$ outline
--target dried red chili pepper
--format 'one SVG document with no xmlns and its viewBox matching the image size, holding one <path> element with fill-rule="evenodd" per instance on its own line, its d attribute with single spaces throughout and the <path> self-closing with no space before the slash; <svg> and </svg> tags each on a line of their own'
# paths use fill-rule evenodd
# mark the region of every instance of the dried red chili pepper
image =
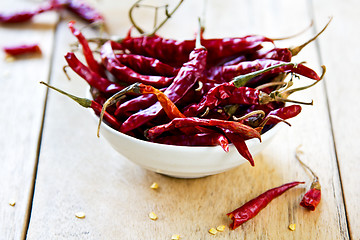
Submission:
<svg viewBox="0 0 360 240">
<path fill-rule="evenodd" d="M 84 56 L 87 63 L 90 69 L 98 74 L 102 76 L 105 76 L 103 67 L 96 61 L 93 55 L 93 53 L 88 43 L 88 42 L 81 32 L 81 31 L 77 29 L 74 27 L 75 21 L 70 21 L 68 24 L 68 26 L 72 33 L 78 40 L 82 47 Z"/>
<path fill-rule="evenodd" d="M 98 103 L 92 100 L 84 98 L 80 98 L 65 92 L 44 82 L 40 82 L 40 83 L 45 85 L 50 88 L 56 90 L 56 91 L 69 97 L 79 104 L 83 107 L 88 108 L 92 108 L 96 114 L 100 114 L 102 110 L 102 106 Z M 121 125 L 121 122 L 120 122 L 113 116 L 107 112 L 104 112 L 103 115 L 106 122 L 112 127 L 118 131 Z"/>
<path fill-rule="evenodd" d="M 215 127 L 223 129 L 227 129 L 241 136 L 245 139 L 258 138 L 259 140 L 261 139 L 259 131 L 241 123 L 233 121 L 229 121 L 216 119 L 207 119 L 191 117 L 184 118 L 174 118 L 173 120 L 166 124 L 155 126 L 151 128 L 147 131 L 147 138 L 153 139 L 159 136 L 165 132 L 176 129 L 187 127 L 203 126 L 210 127 Z"/>
<path fill-rule="evenodd" d="M 112 82 L 107 79 L 102 77 L 98 74 L 97 73 L 92 71 L 78 60 L 74 53 L 69 52 L 65 56 L 65 58 L 70 68 L 89 83 L 89 85 L 97 89 L 103 93 L 106 94 L 113 94 L 124 89 L 125 87 L 118 84 Z"/>
<path fill-rule="evenodd" d="M 115 55 L 114 50 L 112 47 L 112 41 L 108 41 L 102 46 L 101 51 L 101 55 L 102 61 L 106 69 L 115 76 L 118 80 L 126 83 L 131 84 L 138 82 L 160 88 L 168 86 L 172 83 L 174 77 L 155 76 L 149 75 L 142 75 L 136 72 L 130 68 L 120 63 L 117 59 Z"/>
<path fill-rule="evenodd" d="M 30 21 L 33 17 L 44 12 L 50 11 L 55 9 L 59 6 L 56 4 L 50 3 L 49 5 L 47 2 L 47 4 L 43 6 L 39 6 L 37 9 L 33 10 L 16 12 L 17 13 L 3 14 L 5 13 L 0 14 L 0 23 L 21 23 Z"/>
<path fill-rule="evenodd" d="M 194 49 L 190 56 L 190 60 L 183 65 L 180 69 L 178 73 L 171 84 L 164 92 L 172 102 L 176 104 L 195 84 L 201 77 L 204 70 L 205 69 L 207 52 L 202 46 L 198 48 Z M 151 120 L 160 115 L 162 111 L 162 107 L 159 103 L 155 103 L 155 104 L 148 108 L 130 116 L 123 124 L 120 131 L 127 133 L 126 132 L 136 128 Z"/>
<path fill-rule="evenodd" d="M 4 52 L 9 55 L 14 56 L 24 55 L 31 54 L 41 54 L 41 50 L 38 44 L 29 44 L 25 45 L 11 46 L 5 47 L 3 48 Z"/>
<path fill-rule="evenodd" d="M 233 143 L 239 153 L 247 160 L 248 160 L 251 165 L 251 166 L 255 166 L 255 164 L 252 156 L 245 142 L 245 140 L 243 137 L 236 133 L 228 129 L 223 129 L 227 138 L 229 139 L 231 143 Z"/>
<path fill-rule="evenodd" d="M 227 214 L 233 221 L 230 225 L 230 227 L 233 231 L 235 229 L 245 222 L 253 218 L 275 198 L 279 196 L 289 189 L 305 182 L 291 182 L 269 190 L 263 193 L 257 197 L 244 204 L 244 205 Z"/>
<path fill-rule="evenodd" d="M 155 58 L 147 57 L 141 55 L 131 54 L 116 54 L 115 56 L 118 61 L 123 64 L 135 71 L 141 74 L 148 75 L 156 75 L 161 76 L 172 77 L 176 75 L 178 71 L 179 70 L 167 64 L 162 62 Z"/>
<path fill-rule="evenodd" d="M 188 134 L 183 135 L 165 136 L 166 137 L 157 138 L 153 140 L 154 142 L 159 143 L 171 145 L 184 146 L 215 146 L 219 145 L 227 152 L 229 151 L 229 147 L 228 145 L 229 143 L 226 137 L 219 133 L 212 132 L 210 133 L 200 133 L 193 135 L 186 135 Z"/>
<path fill-rule="evenodd" d="M 237 76 L 246 74 L 264 69 L 281 64 L 286 63 L 282 61 L 270 59 L 257 59 L 253 61 L 249 61 L 241 62 L 235 65 L 215 67 L 211 68 L 207 71 L 207 77 L 221 83 L 226 82 L 232 81 Z M 260 82 L 266 76 L 280 73 L 291 72 L 310 78 L 314 80 L 320 80 L 320 77 L 311 69 L 301 64 L 291 64 L 287 65 L 284 65 L 265 72 L 256 77 L 262 79 L 251 79 L 250 83 L 255 81 Z M 242 84 L 242 86 L 246 86 L 247 82 Z"/>
<path fill-rule="evenodd" d="M 154 36 L 128 37 L 119 41 L 120 43 L 119 48 L 128 50 L 132 53 L 156 58 L 163 62 L 172 64 L 178 66 L 189 60 L 189 55 L 195 47 L 195 40 L 189 40 L 179 41 L 171 39 L 165 39 L 156 35 Z M 263 36 L 250 35 L 245 37 L 235 38 L 207 39 L 201 39 L 202 45 L 209 51 L 208 59 L 208 63 L 216 62 L 220 59 L 239 53 L 251 51 L 258 48 L 263 42 L 272 42 L 272 40 Z M 176 56 L 176 58 L 169 59 L 169 56 Z"/>
<path fill-rule="evenodd" d="M 300 155 L 304 153 L 298 148 L 297 147 L 296 153 L 296 157 L 298 161 L 299 161 L 303 168 L 311 173 L 313 177 L 313 180 L 311 185 L 310 190 L 307 191 L 303 197 L 300 203 L 300 207 L 301 206 L 312 211 L 314 211 L 320 202 L 321 200 L 321 187 L 318 176 L 313 172 L 311 168 L 304 163 L 301 159 Z"/>
<path fill-rule="evenodd" d="M 99 23 L 103 23 L 105 20 L 104 21 L 104 16 L 98 11 L 94 8 L 86 3 L 85 1 L 81 0 L 52 0 L 52 2 L 61 7 L 64 8 L 73 13 L 82 19 L 90 23 L 95 23 L 95 22 Z"/>
</svg>

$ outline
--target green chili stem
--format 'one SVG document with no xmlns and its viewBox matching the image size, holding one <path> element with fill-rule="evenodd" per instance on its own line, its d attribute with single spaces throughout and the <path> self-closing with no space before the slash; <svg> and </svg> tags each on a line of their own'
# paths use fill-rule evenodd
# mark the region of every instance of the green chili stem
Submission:
<svg viewBox="0 0 360 240">
<path fill-rule="evenodd" d="M 92 101 L 88 99 L 84 98 L 77 97 L 68 93 L 65 92 L 44 82 L 42 81 L 39 83 L 42 84 L 60 93 L 69 97 L 82 106 L 86 108 L 90 108 L 92 104 Z"/>
<path fill-rule="evenodd" d="M 230 81 L 233 83 L 235 87 L 239 87 L 243 86 L 249 81 L 255 77 L 256 77 L 266 72 L 273 70 L 273 69 L 285 66 L 291 66 L 297 65 L 294 63 L 282 63 L 270 67 L 268 68 L 253 72 L 244 75 L 240 75 L 232 79 L 234 80 Z"/>
</svg>

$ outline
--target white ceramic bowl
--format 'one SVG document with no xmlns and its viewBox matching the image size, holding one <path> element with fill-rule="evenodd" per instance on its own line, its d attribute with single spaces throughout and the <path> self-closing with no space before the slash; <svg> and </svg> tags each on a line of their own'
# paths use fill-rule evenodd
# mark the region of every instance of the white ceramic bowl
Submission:
<svg viewBox="0 0 360 240">
<path fill-rule="evenodd" d="M 195 146 L 176 146 L 149 142 L 132 137 L 117 131 L 110 127 L 106 124 L 102 122 L 100 133 L 111 145 L 114 149 L 131 161 L 144 168 L 152 171 L 174 177 L 185 178 L 196 178 L 220 173 L 238 166 L 244 163 L 251 164 L 240 155 L 232 144 L 229 145 L 230 151 L 226 152 L 219 146 L 211 146 L 207 147 Z M 262 135 L 262 142 L 260 143 L 258 139 L 251 139 L 246 141 L 250 153 L 254 156 L 267 146 L 270 141 L 277 132 L 281 124 L 277 125 Z M 98 121 L 98 117 L 92 112 L 93 117 Z"/>
</svg>

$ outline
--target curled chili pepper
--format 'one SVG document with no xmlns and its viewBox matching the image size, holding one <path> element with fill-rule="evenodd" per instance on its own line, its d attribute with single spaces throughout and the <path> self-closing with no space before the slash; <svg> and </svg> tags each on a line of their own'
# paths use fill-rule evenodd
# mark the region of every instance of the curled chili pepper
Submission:
<svg viewBox="0 0 360 240">
<path fill-rule="evenodd" d="M 11 46 L 5 47 L 3 49 L 5 53 L 11 56 L 16 56 L 32 54 L 41 54 L 41 50 L 38 44 L 28 44 L 26 45 Z"/>
<path fill-rule="evenodd" d="M 79 30 L 74 27 L 75 21 L 70 21 L 68 24 L 68 26 L 72 33 L 78 40 L 81 45 L 83 50 L 83 54 L 88 65 L 91 70 L 102 76 L 105 76 L 103 67 L 96 61 L 94 57 L 91 49 L 86 39 L 83 35 L 80 30 Z"/>
<path fill-rule="evenodd" d="M 301 159 L 300 155 L 304 153 L 300 150 L 299 146 L 296 151 L 296 158 L 300 163 L 304 169 L 310 172 L 313 177 L 313 180 L 311 185 L 310 190 L 307 191 L 303 197 L 300 203 L 300 207 L 301 206 L 312 211 L 314 211 L 316 207 L 317 207 L 321 200 L 321 187 L 318 176 L 312 171 L 310 167 L 305 164 Z"/>
<path fill-rule="evenodd" d="M 228 217 L 234 221 L 230 224 L 230 228 L 233 230 L 235 229 L 245 222 L 253 218 L 275 198 L 279 196 L 289 189 L 305 182 L 291 182 L 272 189 L 268 190 L 257 197 L 244 204 L 244 205 L 227 214 Z"/>
<path fill-rule="evenodd" d="M 143 75 L 136 72 L 130 68 L 120 63 L 116 57 L 112 45 L 113 41 L 108 41 L 102 46 L 101 51 L 101 55 L 102 61 L 106 69 L 116 77 L 119 81 L 124 82 L 128 84 L 132 84 L 138 82 L 160 88 L 161 87 L 169 86 L 173 82 L 174 77 L 155 76 L 149 75 Z"/>
<path fill-rule="evenodd" d="M 102 77 L 98 74 L 95 72 L 91 71 L 88 67 L 81 63 L 75 55 L 75 54 L 70 52 L 65 55 L 65 59 L 67 62 L 70 68 L 89 83 L 89 85 L 97 89 L 101 92 L 105 94 L 113 94 L 124 89 L 125 87 L 110 81 L 107 79 Z"/>
</svg>

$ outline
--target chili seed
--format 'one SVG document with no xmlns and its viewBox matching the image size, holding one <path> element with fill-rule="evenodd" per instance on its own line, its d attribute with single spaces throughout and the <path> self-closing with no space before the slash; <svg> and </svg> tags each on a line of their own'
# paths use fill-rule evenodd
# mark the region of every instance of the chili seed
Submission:
<svg viewBox="0 0 360 240">
<path fill-rule="evenodd" d="M 226 226 L 224 225 L 219 225 L 216 229 L 217 231 L 222 232 L 225 230 Z"/>
<path fill-rule="evenodd" d="M 172 234 L 171 240 L 179 240 L 180 239 L 180 235 L 178 234 L 174 234 L 173 236 Z"/>
<path fill-rule="evenodd" d="M 158 189 L 159 186 L 158 183 L 154 182 L 150 187 L 152 189 Z"/>
<path fill-rule="evenodd" d="M 76 217 L 81 219 L 85 218 L 85 213 L 83 212 L 79 212 L 75 213 L 75 215 Z"/>
<path fill-rule="evenodd" d="M 8 55 L 5 57 L 5 61 L 11 63 L 9 62 L 14 62 L 16 59 L 12 56 Z"/>
<path fill-rule="evenodd" d="M 15 206 L 16 205 L 16 201 L 12 199 L 9 201 L 9 205 L 11 206 Z"/>
<path fill-rule="evenodd" d="M 218 232 L 217 231 L 215 228 L 211 228 L 211 230 L 210 228 L 208 232 L 213 235 L 214 235 Z"/>
<path fill-rule="evenodd" d="M 149 218 L 152 220 L 157 220 L 158 219 L 157 215 L 153 212 L 150 212 L 149 214 Z"/>
<path fill-rule="evenodd" d="M 296 227 L 296 224 L 291 224 L 287 227 L 292 231 L 295 231 Z"/>
</svg>

